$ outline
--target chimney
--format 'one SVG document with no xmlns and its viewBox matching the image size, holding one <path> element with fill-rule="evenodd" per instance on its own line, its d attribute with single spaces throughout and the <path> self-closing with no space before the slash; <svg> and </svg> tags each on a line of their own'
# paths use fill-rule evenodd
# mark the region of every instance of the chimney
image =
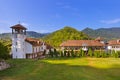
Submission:
<svg viewBox="0 0 120 80">
<path fill-rule="evenodd" d="M 119 43 L 120 42 L 120 38 L 118 41 L 117 39 L 117 43 Z"/>
</svg>

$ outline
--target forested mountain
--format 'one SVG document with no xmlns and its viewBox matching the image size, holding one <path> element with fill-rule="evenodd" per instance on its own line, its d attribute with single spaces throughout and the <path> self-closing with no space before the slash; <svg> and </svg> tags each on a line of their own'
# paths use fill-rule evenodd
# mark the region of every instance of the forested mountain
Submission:
<svg viewBox="0 0 120 80">
<path fill-rule="evenodd" d="M 50 33 L 40 33 L 32 31 L 27 31 L 26 35 L 27 33 L 27 37 L 40 38 L 45 36 L 49 34 Z M 2 33 L 1 35 L 0 33 L 0 38 L 9 39 L 11 38 L 11 33 Z"/>
<path fill-rule="evenodd" d="M 40 33 L 32 31 L 27 31 L 27 37 L 40 38 L 45 36 L 49 34 L 50 33 Z"/>
<path fill-rule="evenodd" d="M 118 27 L 114 27 L 116 28 L 102 28 L 94 30 L 90 28 L 87 28 L 81 31 L 89 35 L 90 37 L 95 38 L 99 36 L 100 36 L 107 40 L 116 39 L 120 38 L 120 28 Z"/>
<path fill-rule="evenodd" d="M 44 40 L 50 44 L 56 47 L 60 45 L 63 41 L 70 40 L 78 40 L 85 39 L 89 39 L 88 35 L 84 34 L 84 33 L 77 30 L 73 28 L 67 26 L 62 29 L 56 31 L 44 37 Z"/>
</svg>

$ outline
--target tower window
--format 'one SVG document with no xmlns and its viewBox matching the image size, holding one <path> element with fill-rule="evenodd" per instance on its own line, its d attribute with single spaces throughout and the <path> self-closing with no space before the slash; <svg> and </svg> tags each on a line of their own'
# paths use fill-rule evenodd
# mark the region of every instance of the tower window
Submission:
<svg viewBox="0 0 120 80">
<path fill-rule="evenodd" d="M 16 47 L 16 51 L 17 53 L 17 49 Z"/>
<path fill-rule="evenodd" d="M 15 34 L 15 38 L 17 38 L 17 34 Z"/>
<path fill-rule="evenodd" d="M 17 46 L 17 41 L 16 44 Z"/>
</svg>

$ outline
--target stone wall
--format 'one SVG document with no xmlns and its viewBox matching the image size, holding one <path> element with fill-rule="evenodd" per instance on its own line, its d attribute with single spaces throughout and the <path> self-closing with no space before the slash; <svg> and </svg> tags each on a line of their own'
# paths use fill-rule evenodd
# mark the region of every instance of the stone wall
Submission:
<svg viewBox="0 0 120 80">
<path fill-rule="evenodd" d="M 6 69 L 10 67 L 10 65 L 9 64 L 4 61 L 6 60 L 1 60 L 0 63 L 0 71 Z"/>
</svg>

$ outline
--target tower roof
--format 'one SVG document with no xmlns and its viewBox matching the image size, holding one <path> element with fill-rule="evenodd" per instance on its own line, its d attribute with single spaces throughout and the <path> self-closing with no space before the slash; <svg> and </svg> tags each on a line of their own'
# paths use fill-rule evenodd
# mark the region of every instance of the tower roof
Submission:
<svg viewBox="0 0 120 80">
<path fill-rule="evenodd" d="M 15 29 L 19 29 L 26 30 L 28 28 L 26 28 L 22 25 L 21 24 L 17 24 L 17 25 L 12 26 L 9 28 Z"/>
</svg>

